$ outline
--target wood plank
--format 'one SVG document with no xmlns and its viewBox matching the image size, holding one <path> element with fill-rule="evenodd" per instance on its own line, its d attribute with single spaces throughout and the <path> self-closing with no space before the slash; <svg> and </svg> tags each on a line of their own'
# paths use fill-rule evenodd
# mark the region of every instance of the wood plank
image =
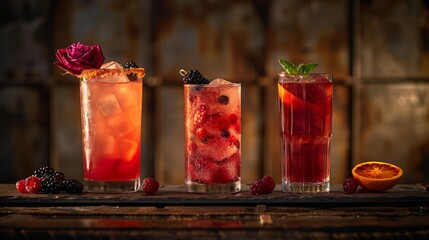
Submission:
<svg viewBox="0 0 429 240">
<path fill-rule="evenodd" d="M 427 206 L 429 203 L 429 195 L 423 187 L 419 185 L 398 185 L 388 191 L 380 193 L 366 193 L 344 194 L 340 185 L 333 185 L 331 193 L 315 194 L 296 194 L 282 193 L 280 185 L 276 186 L 276 190 L 272 194 L 262 195 L 252 195 L 249 191 L 247 186 L 243 186 L 243 190 L 239 193 L 235 194 L 198 194 L 186 193 L 182 185 L 163 186 L 155 195 L 146 195 L 141 192 L 121 194 L 101 194 L 85 193 L 72 195 L 68 194 L 21 194 L 16 191 L 14 185 L 0 185 L 0 206 L 55 206 L 98 205 L 129 206 L 154 206 L 159 207 L 174 206 L 223 205 L 237 206 L 252 205 L 309 206 L 332 206 L 351 205 L 355 206 L 376 205 L 418 205 Z"/>
</svg>

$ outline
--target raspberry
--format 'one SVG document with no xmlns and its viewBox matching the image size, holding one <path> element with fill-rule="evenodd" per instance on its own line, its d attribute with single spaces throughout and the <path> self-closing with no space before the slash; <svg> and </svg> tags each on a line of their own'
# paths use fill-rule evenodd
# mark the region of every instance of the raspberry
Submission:
<svg viewBox="0 0 429 240">
<path fill-rule="evenodd" d="M 205 128 L 201 127 L 202 128 L 199 128 L 196 130 L 196 134 L 198 138 L 202 138 L 206 137 L 207 133 L 207 130 Z"/>
<path fill-rule="evenodd" d="M 187 73 L 184 69 L 180 70 L 180 73 L 183 77 L 183 82 L 186 84 L 207 84 L 210 82 L 197 70 L 189 70 Z"/>
<path fill-rule="evenodd" d="M 275 182 L 271 176 L 264 176 L 261 181 L 262 181 L 264 188 L 264 192 L 267 193 L 272 193 L 276 185 Z"/>
<path fill-rule="evenodd" d="M 343 184 L 343 188 L 344 192 L 348 194 L 355 193 L 357 190 L 359 186 L 359 183 L 355 178 L 351 177 L 347 179 L 346 180 Z"/>
<path fill-rule="evenodd" d="M 35 176 L 30 176 L 25 179 L 25 187 L 27 192 L 32 193 L 38 193 L 40 190 L 41 186 L 41 182 L 40 178 L 39 178 Z"/>
<path fill-rule="evenodd" d="M 153 194 L 158 191 L 159 187 L 159 184 L 155 179 L 151 178 L 146 178 L 143 180 L 142 187 L 143 191 L 147 194 Z"/>
<path fill-rule="evenodd" d="M 254 195 L 258 195 L 266 193 L 265 192 L 265 190 L 263 182 L 260 180 L 256 180 L 251 184 L 250 188 L 250 192 Z"/>
<path fill-rule="evenodd" d="M 68 193 L 80 193 L 82 192 L 84 187 L 82 183 L 79 181 L 75 179 L 66 179 L 68 180 L 63 180 L 62 183 L 63 189 Z"/>
<path fill-rule="evenodd" d="M 237 123 L 238 119 L 237 115 L 235 114 L 229 114 L 228 117 L 230 123 L 233 124 Z"/>
<path fill-rule="evenodd" d="M 27 193 L 27 192 L 25 184 L 25 179 L 23 179 L 19 180 L 16 184 L 16 188 L 19 193 Z"/>
</svg>

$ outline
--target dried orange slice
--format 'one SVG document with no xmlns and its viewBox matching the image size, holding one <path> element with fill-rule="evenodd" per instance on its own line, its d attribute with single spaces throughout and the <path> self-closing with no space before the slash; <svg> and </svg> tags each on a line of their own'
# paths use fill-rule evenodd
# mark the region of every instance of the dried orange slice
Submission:
<svg viewBox="0 0 429 240">
<path fill-rule="evenodd" d="M 399 167 L 389 163 L 374 161 L 366 162 L 357 165 L 352 169 L 352 173 L 355 179 L 359 181 L 360 185 L 368 190 L 378 192 L 384 191 L 393 187 L 399 180 L 403 174 L 403 170 Z"/>
</svg>

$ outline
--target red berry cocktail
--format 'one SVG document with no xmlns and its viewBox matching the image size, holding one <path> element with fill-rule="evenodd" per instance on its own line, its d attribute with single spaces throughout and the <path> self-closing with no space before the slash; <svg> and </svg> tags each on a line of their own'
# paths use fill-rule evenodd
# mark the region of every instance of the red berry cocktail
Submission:
<svg viewBox="0 0 429 240">
<path fill-rule="evenodd" d="M 282 176 L 283 190 L 286 192 L 329 192 L 330 186 L 330 142 L 332 134 L 332 96 L 333 86 L 331 74 L 290 74 L 283 72 L 279 74 L 278 87 L 279 104 L 281 117 L 282 165 Z"/>
<path fill-rule="evenodd" d="M 241 188 L 240 174 L 241 154 L 241 84 L 233 83 L 221 79 L 217 79 L 207 84 L 184 84 L 184 90 L 185 134 L 185 181 L 187 192 L 238 192 Z"/>
</svg>

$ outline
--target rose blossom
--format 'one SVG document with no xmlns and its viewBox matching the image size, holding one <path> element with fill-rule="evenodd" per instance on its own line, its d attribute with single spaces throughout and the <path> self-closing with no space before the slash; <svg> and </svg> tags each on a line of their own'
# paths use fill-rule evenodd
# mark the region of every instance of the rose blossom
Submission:
<svg viewBox="0 0 429 240">
<path fill-rule="evenodd" d="M 54 62 L 54 64 L 73 75 L 77 76 L 81 74 L 82 70 L 85 69 L 99 68 L 103 63 L 105 59 L 103 54 L 99 45 L 87 46 L 79 42 L 73 44 L 66 48 L 58 49 L 56 53 L 57 62 Z"/>
</svg>

